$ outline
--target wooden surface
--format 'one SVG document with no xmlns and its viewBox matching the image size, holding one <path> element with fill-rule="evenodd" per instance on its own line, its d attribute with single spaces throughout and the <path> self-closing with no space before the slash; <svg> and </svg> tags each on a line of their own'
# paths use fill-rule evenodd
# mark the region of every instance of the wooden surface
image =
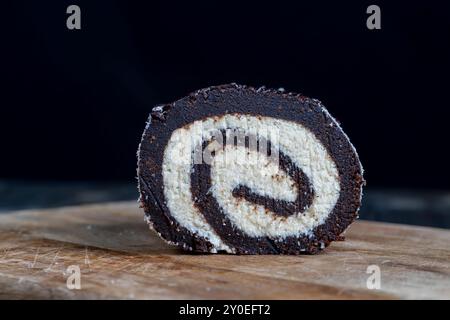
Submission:
<svg viewBox="0 0 450 320">
<path fill-rule="evenodd" d="M 55 298 L 70 299 L 74 298 L 173 299 L 405 299 L 417 298 L 450 299 L 450 231 L 437 229 L 359 221 L 352 225 L 346 235 L 347 241 L 333 243 L 325 252 L 314 256 L 257 256 L 201 255 L 186 254 L 164 243 L 148 229 L 143 219 L 143 214 L 134 201 L 101 205 L 94 205 L 47 210 L 24 211 L 0 215 L 0 298 Z M 81 273 L 81 290 L 69 290 L 66 284 L 67 268 L 72 265 L 80 266 Z M 369 290 L 367 286 L 367 267 L 376 264 L 381 270 L 381 288 Z"/>
</svg>

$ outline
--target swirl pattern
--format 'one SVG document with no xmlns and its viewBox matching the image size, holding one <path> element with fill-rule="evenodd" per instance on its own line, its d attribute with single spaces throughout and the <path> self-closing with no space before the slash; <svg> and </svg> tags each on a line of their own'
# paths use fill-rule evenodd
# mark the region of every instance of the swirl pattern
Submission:
<svg viewBox="0 0 450 320">
<path fill-rule="evenodd" d="M 337 123 L 323 108 L 310 100 L 298 102 L 289 104 L 291 97 L 270 91 L 262 93 L 245 87 L 218 87 L 207 92 L 201 91 L 170 106 L 157 108 L 152 115 L 143 137 L 139 153 L 138 176 L 142 202 L 149 222 L 163 238 L 186 249 L 207 252 L 223 252 L 247 254 L 256 253 L 314 253 L 338 238 L 340 233 L 355 219 L 360 204 L 362 180 L 362 169 L 354 149 Z M 286 108 L 297 108 L 298 116 L 290 118 L 280 112 L 272 112 L 273 101 L 263 101 L 274 96 L 281 99 L 277 110 L 282 111 Z M 258 99 L 268 110 L 255 114 L 254 108 L 248 108 L 249 98 L 246 94 Z M 220 108 L 224 103 L 229 110 Z"/>
</svg>

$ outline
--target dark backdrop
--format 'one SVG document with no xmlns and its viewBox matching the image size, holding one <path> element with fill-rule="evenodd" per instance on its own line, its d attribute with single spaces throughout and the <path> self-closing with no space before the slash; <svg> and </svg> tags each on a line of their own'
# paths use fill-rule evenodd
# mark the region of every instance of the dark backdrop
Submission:
<svg viewBox="0 0 450 320">
<path fill-rule="evenodd" d="M 229 1 L 74 1 L 17 1 L 2 5 L 1 77 L 3 81 L 0 99 L 2 118 L 0 179 L 91 180 L 114 180 L 133 181 L 135 174 L 135 153 L 149 110 L 156 104 L 170 102 L 196 89 L 221 83 L 236 82 L 255 86 L 280 87 L 320 99 L 341 123 L 360 153 L 370 187 L 450 188 L 449 158 L 446 153 L 449 124 L 449 76 L 450 6 L 441 1 L 354 1 L 233 2 Z M 69 4 L 79 4 L 82 12 L 82 30 L 72 32 L 66 28 L 66 9 Z M 366 28 L 366 9 L 371 3 L 381 6 L 382 30 L 371 31 Z"/>
</svg>

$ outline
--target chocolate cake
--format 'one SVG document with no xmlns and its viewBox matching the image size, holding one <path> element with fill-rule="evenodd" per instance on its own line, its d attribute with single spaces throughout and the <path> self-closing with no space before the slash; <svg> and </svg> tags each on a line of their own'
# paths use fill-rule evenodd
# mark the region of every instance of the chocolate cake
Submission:
<svg viewBox="0 0 450 320">
<path fill-rule="evenodd" d="M 173 103 L 153 108 L 147 123 L 138 152 L 138 175 L 140 198 L 147 222 L 163 239 L 184 249 L 197 252 L 248 254 L 285 254 L 316 253 L 334 241 L 342 239 L 341 235 L 358 216 L 364 182 L 362 167 L 355 149 L 340 126 L 319 101 L 299 94 L 286 93 L 282 89 L 274 90 L 231 84 L 201 89 Z"/>
</svg>

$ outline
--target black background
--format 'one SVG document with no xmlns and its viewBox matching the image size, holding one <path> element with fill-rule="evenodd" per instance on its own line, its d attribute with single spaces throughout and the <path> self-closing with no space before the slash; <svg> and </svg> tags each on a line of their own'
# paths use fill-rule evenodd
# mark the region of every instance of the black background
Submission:
<svg viewBox="0 0 450 320">
<path fill-rule="evenodd" d="M 1 61 L 2 92 L 0 96 L 1 118 L 1 154 L 0 179 L 133 181 L 135 176 L 136 151 L 149 111 L 154 105 L 173 101 L 198 88 L 232 82 L 256 86 L 279 87 L 320 99 L 340 122 L 359 152 L 369 186 L 450 189 L 448 146 L 449 108 L 450 6 L 443 1 L 353 1 L 232 2 L 228 1 L 125 1 L 17 1 L 2 5 L 2 34 Z M 366 7 L 377 3 L 381 8 L 382 30 L 366 29 Z M 66 7 L 74 3 L 81 7 L 81 30 L 67 30 L 66 25 Z"/>
</svg>

